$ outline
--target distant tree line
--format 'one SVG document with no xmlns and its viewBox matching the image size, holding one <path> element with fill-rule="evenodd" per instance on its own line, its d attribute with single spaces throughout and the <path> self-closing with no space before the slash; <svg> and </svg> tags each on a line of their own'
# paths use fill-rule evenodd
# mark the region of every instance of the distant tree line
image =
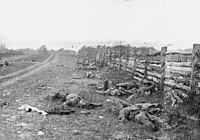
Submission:
<svg viewBox="0 0 200 140">
<path fill-rule="evenodd" d="M 113 53 L 113 55 L 119 56 L 119 54 L 120 54 L 122 58 L 127 56 L 127 54 L 135 54 L 133 53 L 139 54 L 154 53 L 158 51 L 155 48 L 151 47 L 147 47 L 143 46 L 139 47 L 130 46 L 129 44 L 127 45 L 117 45 L 112 47 L 104 45 L 99 45 L 96 47 L 88 46 L 84 46 L 78 51 L 77 55 L 79 59 L 97 59 L 95 58 L 100 57 L 101 59 L 102 55 L 104 55 L 109 53 Z"/>
<path fill-rule="evenodd" d="M 6 46 L 6 44 L 0 43 L 0 59 L 4 57 L 7 57 L 15 55 L 21 55 L 24 53 L 22 51 L 18 50 L 8 49 Z"/>
<path fill-rule="evenodd" d="M 17 50 L 9 49 L 7 48 L 5 43 L 0 43 L 0 59 L 4 57 L 16 56 L 17 55 L 32 54 L 49 54 L 49 52 L 46 46 L 47 45 L 42 45 L 39 49 L 35 50 L 30 48 L 18 49 Z"/>
</svg>

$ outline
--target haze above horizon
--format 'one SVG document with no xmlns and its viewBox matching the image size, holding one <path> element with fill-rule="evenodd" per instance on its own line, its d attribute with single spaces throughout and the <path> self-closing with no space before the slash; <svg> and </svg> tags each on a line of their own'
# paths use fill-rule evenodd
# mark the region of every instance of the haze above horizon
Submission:
<svg viewBox="0 0 200 140">
<path fill-rule="evenodd" d="M 192 47 L 192 42 L 193 43 L 200 43 L 199 35 L 200 29 L 200 20 L 198 20 L 199 12 L 198 10 L 200 2 L 199 0 L 41 0 L 0 0 L 0 15 L 1 19 L 0 26 L 0 42 L 5 42 L 8 48 L 15 48 L 25 47 L 38 48 L 43 44 L 53 44 L 61 42 L 78 42 L 107 41 L 111 40 L 132 42 L 137 41 L 151 42 L 172 43 L 191 44 L 188 48 Z M 58 47 L 62 48 L 63 46 L 56 45 L 49 48 L 54 49 Z M 184 49 L 184 45 L 179 47 Z"/>
</svg>

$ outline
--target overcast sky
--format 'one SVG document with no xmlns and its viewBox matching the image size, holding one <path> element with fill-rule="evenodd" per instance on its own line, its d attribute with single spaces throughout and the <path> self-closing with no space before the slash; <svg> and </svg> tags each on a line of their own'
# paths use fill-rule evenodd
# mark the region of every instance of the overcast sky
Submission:
<svg viewBox="0 0 200 140">
<path fill-rule="evenodd" d="M 199 0 L 0 0 L 0 42 L 6 40 L 19 43 L 26 42 L 26 44 L 30 44 L 34 42 L 40 43 L 66 41 L 94 41 L 117 40 L 134 41 L 138 40 L 142 41 L 157 42 L 184 43 L 200 43 L 200 12 L 199 8 L 200 2 Z M 15 49 L 21 45 L 15 45 Z"/>
</svg>

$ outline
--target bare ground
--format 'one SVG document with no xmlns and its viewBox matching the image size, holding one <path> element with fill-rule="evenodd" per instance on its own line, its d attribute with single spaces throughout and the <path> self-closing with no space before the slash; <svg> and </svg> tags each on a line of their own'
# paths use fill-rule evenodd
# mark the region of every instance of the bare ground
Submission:
<svg viewBox="0 0 200 140">
<path fill-rule="evenodd" d="M 7 84 L 3 84 L 0 88 L 0 102 L 7 101 L 8 105 L 3 106 L 0 110 L 0 139 L 4 140 L 11 139 L 23 139 L 32 140 L 49 139 L 53 140 L 64 139 L 78 139 L 82 140 L 93 139 L 113 139 L 123 135 L 128 139 L 129 136 L 133 139 L 145 140 L 150 139 L 188 139 L 182 132 L 179 137 L 176 137 L 172 133 L 169 137 L 169 132 L 160 131 L 156 132 L 152 132 L 149 128 L 132 122 L 124 123 L 120 122 L 117 118 L 118 113 L 110 109 L 110 105 L 106 101 L 108 97 L 95 94 L 92 89 L 88 87 L 88 84 L 101 82 L 101 79 L 88 79 L 84 78 L 84 72 L 80 70 L 76 70 L 76 59 L 63 55 L 57 55 L 54 60 L 53 60 L 39 69 L 35 70 L 11 83 Z M 74 108 L 77 112 L 70 115 L 50 115 L 45 117 L 35 113 L 27 113 L 17 110 L 21 105 L 26 104 L 43 109 L 48 109 L 48 105 L 44 98 L 57 92 L 68 93 L 74 93 L 82 95 L 86 99 L 91 100 L 95 102 L 104 103 L 104 107 L 92 110 L 90 110 L 92 114 L 86 115 L 80 113 L 80 109 Z M 83 78 L 81 79 L 72 79 L 73 73 Z M 37 135 L 38 131 L 44 132 L 44 135 L 40 136 Z M 40 89 L 41 86 L 51 87 L 44 90 Z"/>
</svg>

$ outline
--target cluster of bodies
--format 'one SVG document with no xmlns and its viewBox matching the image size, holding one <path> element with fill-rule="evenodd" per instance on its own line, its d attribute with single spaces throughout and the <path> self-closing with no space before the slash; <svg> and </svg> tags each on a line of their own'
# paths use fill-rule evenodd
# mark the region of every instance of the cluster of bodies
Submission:
<svg viewBox="0 0 200 140">
<path fill-rule="evenodd" d="M 144 81 L 142 85 L 145 85 L 140 87 L 137 83 L 133 81 L 124 83 L 119 83 L 114 86 L 113 85 L 111 81 L 107 80 L 106 80 L 103 85 L 102 87 L 96 87 L 96 91 L 94 93 L 106 95 L 115 96 L 115 97 L 110 98 L 113 99 L 106 102 L 110 102 L 118 108 L 119 114 L 118 119 L 124 122 L 125 121 L 133 121 L 137 123 L 145 125 L 149 127 L 154 131 L 159 130 L 159 128 L 165 124 L 166 124 L 166 121 L 160 117 L 158 117 L 163 111 L 163 106 L 157 103 L 145 103 L 145 102 L 134 104 L 130 101 L 134 94 L 135 94 L 139 92 L 139 94 L 147 92 L 152 92 L 156 89 L 155 84 L 154 84 L 148 81 Z M 65 95 L 67 94 L 56 93 L 55 95 L 49 96 L 52 103 L 57 101 L 61 102 L 61 106 L 56 106 L 53 108 L 45 111 L 32 107 L 28 105 L 24 105 L 19 108 L 20 109 L 26 110 L 28 112 L 35 111 L 39 113 L 44 115 L 53 114 L 67 115 L 75 112 L 72 107 L 77 107 L 83 109 L 94 109 L 98 107 L 102 107 L 105 106 L 101 103 L 96 103 L 89 101 L 87 101 L 82 97 L 77 94 L 72 93 Z M 124 95 L 129 95 L 129 96 L 126 101 L 116 97 L 117 96 L 121 96 Z"/>
<path fill-rule="evenodd" d="M 80 69 L 85 70 L 94 70 L 98 68 L 96 65 L 97 65 L 96 62 L 90 63 L 92 62 L 88 62 L 90 61 L 86 59 L 81 62 L 80 60 L 77 60 L 77 64 L 79 71 Z"/>
<path fill-rule="evenodd" d="M 157 103 L 149 103 L 141 102 L 143 103 L 132 104 L 131 102 L 134 98 L 136 94 L 148 94 L 148 95 L 157 90 L 157 88 L 153 81 L 144 80 L 142 83 L 138 83 L 135 81 L 126 82 L 122 83 L 118 83 L 114 87 L 111 81 L 107 80 L 106 80 L 103 87 L 98 88 L 96 89 L 101 89 L 96 91 L 99 94 L 114 96 L 128 96 L 127 100 L 126 101 L 119 98 L 113 98 L 112 102 L 116 105 L 119 110 L 119 116 L 118 118 L 123 121 L 126 120 L 131 121 L 148 126 L 154 131 L 158 130 L 160 126 L 166 125 L 165 121 L 159 117 L 156 116 L 160 114 L 163 110 L 163 106 Z"/>
<path fill-rule="evenodd" d="M 114 86 L 110 80 L 106 80 L 103 85 L 102 87 L 96 87 L 95 93 L 105 95 L 115 96 L 108 102 L 111 102 L 115 104 L 119 111 L 119 117 L 118 115 L 119 120 L 126 121 L 134 121 L 134 122 L 148 126 L 153 130 L 158 130 L 160 126 L 162 126 L 165 122 L 164 120 L 159 117 L 156 116 L 160 114 L 161 112 L 162 114 L 163 109 L 161 105 L 157 103 L 147 103 L 143 102 L 143 103 L 132 104 L 130 101 L 134 94 L 138 92 L 140 93 L 151 92 L 156 88 L 155 84 L 148 81 L 144 81 L 143 83 L 144 87 L 140 87 L 137 83 L 132 81 L 132 82 L 119 83 Z M 68 110 L 67 113 L 65 109 L 63 109 L 65 107 L 76 107 L 84 109 L 93 109 L 99 107 L 103 107 L 103 103 L 96 103 L 88 101 L 87 101 L 77 94 L 71 93 L 73 94 L 63 95 L 59 93 L 57 93 L 51 97 L 51 100 L 55 101 L 56 100 L 61 100 L 63 101 L 62 106 L 62 109 L 56 109 L 50 110 L 46 112 L 49 114 L 58 114 L 58 113 L 62 114 L 69 114 L 73 112 L 74 111 Z M 124 95 L 129 95 L 129 96 L 126 101 L 116 97 L 117 96 L 121 96 Z"/>
</svg>

